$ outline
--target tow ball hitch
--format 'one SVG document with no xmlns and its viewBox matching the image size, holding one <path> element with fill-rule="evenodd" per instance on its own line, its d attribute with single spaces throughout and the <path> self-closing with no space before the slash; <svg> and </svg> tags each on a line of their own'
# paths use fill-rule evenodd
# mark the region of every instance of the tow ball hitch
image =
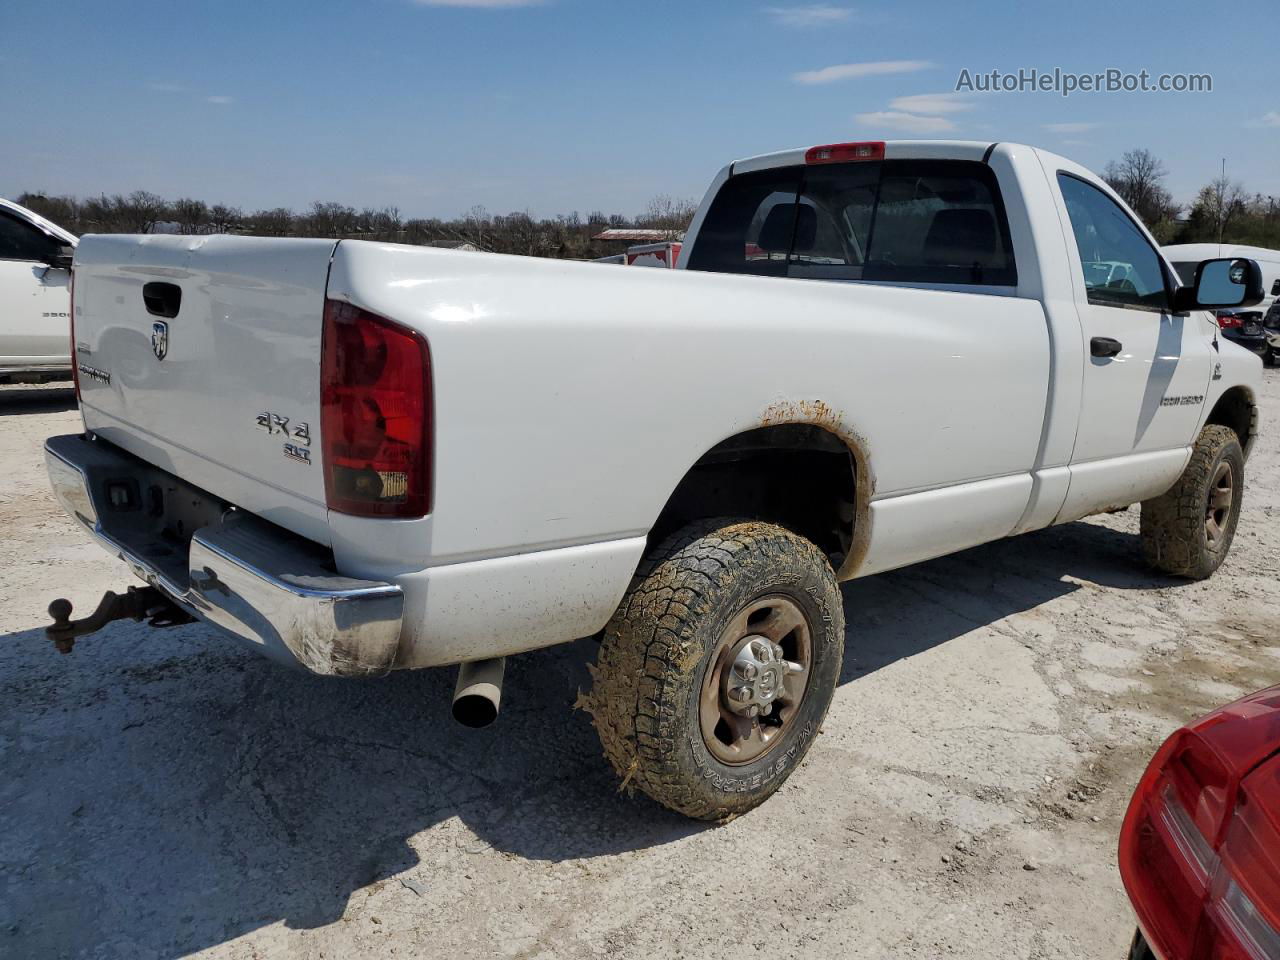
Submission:
<svg viewBox="0 0 1280 960">
<path fill-rule="evenodd" d="M 46 633 L 60 653 L 67 654 L 72 651 L 76 638 L 93 633 L 115 620 L 130 619 L 139 622 L 146 620 L 151 627 L 175 626 L 191 622 L 195 619 L 175 604 L 162 592 L 153 586 L 139 587 L 129 586 L 125 595 L 107 591 L 92 614 L 79 620 L 70 620 L 73 607 L 70 601 L 64 598 L 55 599 L 49 606 L 48 611 L 54 622 L 46 628 Z"/>
</svg>

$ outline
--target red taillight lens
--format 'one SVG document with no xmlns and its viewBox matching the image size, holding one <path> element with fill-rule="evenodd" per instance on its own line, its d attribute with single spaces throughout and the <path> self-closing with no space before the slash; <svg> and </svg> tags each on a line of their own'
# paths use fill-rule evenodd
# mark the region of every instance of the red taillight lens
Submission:
<svg viewBox="0 0 1280 960">
<path fill-rule="evenodd" d="M 1272 822 L 1256 815 L 1259 804 L 1250 802 L 1239 782 L 1239 774 L 1228 766 L 1221 754 L 1196 732 L 1183 730 L 1173 735 L 1157 753 L 1134 794 L 1122 828 L 1119 849 L 1120 872 L 1142 928 L 1156 953 L 1166 960 L 1264 960 L 1280 956 L 1280 936 L 1276 930 L 1280 875 L 1276 861 L 1280 837 Z"/>
<path fill-rule="evenodd" d="M 1242 318 L 1237 315 L 1227 314 L 1217 314 L 1217 321 L 1221 329 L 1232 329 L 1241 328 L 1243 324 Z"/>
<path fill-rule="evenodd" d="M 806 165 L 859 161 L 883 160 L 885 153 L 885 142 L 880 141 L 833 144 L 813 147 L 807 150 L 805 156 Z"/>
<path fill-rule="evenodd" d="M 325 305 L 321 363 L 321 425 L 327 506 L 333 511 L 362 516 L 387 517 L 420 517 L 429 513 L 431 488 L 432 392 L 430 356 L 426 340 L 414 331 L 342 302 L 327 300 Z"/>
<path fill-rule="evenodd" d="M 78 355 L 75 330 L 75 299 L 74 295 L 75 283 L 75 272 L 73 267 L 69 275 L 69 324 L 70 346 L 70 358 L 73 383 L 77 404 L 80 400 L 80 386 L 78 370 Z"/>
</svg>

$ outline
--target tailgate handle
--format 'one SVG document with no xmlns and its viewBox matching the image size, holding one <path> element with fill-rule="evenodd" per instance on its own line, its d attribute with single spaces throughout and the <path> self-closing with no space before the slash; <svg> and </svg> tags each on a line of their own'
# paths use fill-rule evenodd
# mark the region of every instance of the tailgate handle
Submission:
<svg viewBox="0 0 1280 960">
<path fill-rule="evenodd" d="M 181 288 L 175 284 L 164 282 L 149 282 L 144 284 L 142 294 L 147 311 L 152 315 L 167 318 L 175 318 L 179 311 L 182 297 Z"/>
</svg>

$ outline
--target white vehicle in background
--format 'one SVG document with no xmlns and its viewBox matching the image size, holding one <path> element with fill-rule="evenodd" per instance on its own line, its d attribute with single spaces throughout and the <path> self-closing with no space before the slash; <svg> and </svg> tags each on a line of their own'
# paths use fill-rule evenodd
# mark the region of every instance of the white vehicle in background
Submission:
<svg viewBox="0 0 1280 960">
<path fill-rule="evenodd" d="M 70 267 L 77 237 L 18 204 L 0 198 L 0 383 L 34 383 L 71 379 L 69 291 Z"/>
<path fill-rule="evenodd" d="M 1220 258 L 1240 258 L 1254 260 L 1262 271 L 1264 297 L 1260 304 L 1251 308 L 1265 314 L 1280 294 L 1280 250 L 1269 249 L 1237 244 L 1192 243 L 1163 246 L 1162 251 L 1177 271 L 1183 283 L 1194 283 L 1194 271 L 1198 264 L 1204 260 Z"/>
<path fill-rule="evenodd" d="M 67 511 L 148 586 L 106 595 L 93 615 L 74 621 L 68 600 L 51 603 L 49 635 L 61 650 L 114 619 L 205 620 L 264 654 L 323 675 L 354 677 L 461 663 L 453 715 L 474 726 L 496 718 L 505 656 L 593 635 L 601 639 L 593 689 L 581 699 L 620 778 L 684 814 L 713 820 L 748 810 L 773 793 L 813 744 L 837 685 L 846 638 L 840 582 L 1140 502 L 1142 553 L 1161 572 L 1198 579 L 1211 575 L 1229 552 L 1241 506 L 1246 457 L 1256 438 L 1260 362 L 1218 337 L 1206 310 L 1256 303 L 1263 293 L 1256 263 L 1213 258 L 1182 285 L 1147 231 L 1104 182 L 1072 161 L 1019 144 L 906 141 L 828 145 L 728 164 L 711 183 L 674 270 L 603 270 L 590 264 L 344 240 L 155 236 L 86 236 L 75 255 L 74 328 L 84 431 L 45 442 L 51 485 Z"/>
<path fill-rule="evenodd" d="M 1184 283 L 1193 282 L 1196 267 L 1203 259 L 1224 258 L 1244 258 L 1256 261 L 1262 273 L 1264 299 L 1257 305 L 1242 309 L 1227 309 L 1216 311 L 1216 319 L 1224 338 L 1262 357 L 1265 364 L 1273 364 L 1280 349 L 1277 340 L 1278 327 L 1275 307 L 1280 297 L 1280 250 L 1233 244 L 1194 243 L 1164 246 L 1161 250 L 1171 262 Z"/>
</svg>

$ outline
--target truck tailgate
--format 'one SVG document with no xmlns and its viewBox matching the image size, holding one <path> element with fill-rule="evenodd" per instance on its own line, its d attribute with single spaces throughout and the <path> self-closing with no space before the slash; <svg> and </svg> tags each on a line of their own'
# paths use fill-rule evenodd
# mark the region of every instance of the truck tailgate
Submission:
<svg viewBox="0 0 1280 960">
<path fill-rule="evenodd" d="M 313 540 L 328 543 L 323 476 L 318 449 L 321 335 L 326 281 L 336 241 L 231 237 L 85 236 L 76 253 L 73 330 L 85 428 L 137 456 L 223 498 Z"/>
</svg>

